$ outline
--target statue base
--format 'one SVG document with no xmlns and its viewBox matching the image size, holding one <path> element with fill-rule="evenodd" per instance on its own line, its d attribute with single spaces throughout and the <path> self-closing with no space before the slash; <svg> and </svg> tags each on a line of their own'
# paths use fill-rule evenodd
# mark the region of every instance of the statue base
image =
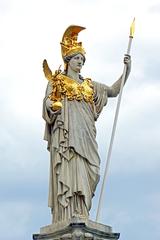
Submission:
<svg viewBox="0 0 160 240">
<path fill-rule="evenodd" d="M 114 240 L 119 239 L 120 234 L 118 233 L 114 233 L 112 232 L 112 228 L 109 226 L 105 225 L 86 219 L 76 218 L 76 217 L 65 222 L 57 223 L 53 224 L 40 228 L 40 234 L 33 234 L 33 240 L 41 240 L 39 239 L 48 240 L 103 240 L 107 239 L 110 240 Z"/>
</svg>

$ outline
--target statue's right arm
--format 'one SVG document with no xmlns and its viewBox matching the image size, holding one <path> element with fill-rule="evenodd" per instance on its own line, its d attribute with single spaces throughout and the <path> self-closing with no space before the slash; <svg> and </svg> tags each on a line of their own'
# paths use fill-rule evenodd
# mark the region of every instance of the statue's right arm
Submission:
<svg viewBox="0 0 160 240">
<path fill-rule="evenodd" d="M 50 82 L 49 81 L 47 87 L 45 97 L 43 101 L 43 117 L 44 119 L 47 123 L 52 124 L 54 121 L 56 116 L 61 113 L 61 110 L 55 111 L 52 110 L 52 106 L 53 102 L 49 99 L 49 96 L 52 92 L 52 86 Z"/>
</svg>

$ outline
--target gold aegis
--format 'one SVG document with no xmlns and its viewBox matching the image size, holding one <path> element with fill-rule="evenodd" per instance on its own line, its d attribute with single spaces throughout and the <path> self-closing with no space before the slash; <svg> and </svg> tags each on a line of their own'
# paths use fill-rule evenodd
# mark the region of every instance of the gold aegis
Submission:
<svg viewBox="0 0 160 240">
<path fill-rule="evenodd" d="M 94 92 L 93 87 L 92 80 L 88 78 L 84 79 L 85 80 L 81 83 L 78 83 L 78 82 L 72 79 L 67 76 L 62 74 L 57 74 L 59 75 L 55 75 L 51 82 L 52 84 L 52 92 L 49 97 L 51 101 L 55 102 L 60 101 L 65 97 L 70 101 L 74 100 L 81 101 L 83 100 L 90 103 L 93 103 L 93 98 Z M 58 95 L 57 97 L 57 93 L 58 91 Z"/>
<path fill-rule="evenodd" d="M 78 36 L 79 32 L 85 29 L 85 27 L 83 27 L 75 25 L 70 25 L 65 31 L 62 38 L 61 44 L 61 48 L 62 58 L 69 56 L 80 53 L 84 55 L 85 53 L 85 51 L 82 45 L 82 42 L 78 42 Z"/>
</svg>

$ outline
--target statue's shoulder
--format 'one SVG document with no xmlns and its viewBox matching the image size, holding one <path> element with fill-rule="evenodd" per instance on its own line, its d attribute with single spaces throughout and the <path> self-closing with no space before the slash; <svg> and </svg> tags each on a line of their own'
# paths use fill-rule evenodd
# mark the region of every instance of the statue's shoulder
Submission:
<svg viewBox="0 0 160 240">
<path fill-rule="evenodd" d="M 93 86 L 98 87 L 106 86 L 104 84 L 99 82 L 95 81 L 92 80 L 92 82 Z"/>
</svg>

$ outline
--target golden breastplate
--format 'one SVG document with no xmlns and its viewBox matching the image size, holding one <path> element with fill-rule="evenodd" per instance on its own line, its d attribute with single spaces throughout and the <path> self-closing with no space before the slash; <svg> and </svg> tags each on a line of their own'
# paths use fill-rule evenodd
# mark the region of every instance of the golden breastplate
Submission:
<svg viewBox="0 0 160 240">
<path fill-rule="evenodd" d="M 53 88 L 52 92 L 50 96 L 50 99 L 55 102 L 56 101 L 60 101 L 65 97 L 67 97 L 68 100 L 75 100 L 79 101 L 84 100 L 87 102 L 93 103 L 93 92 L 94 94 L 92 80 L 88 78 L 84 79 L 85 80 L 81 83 L 79 83 L 75 80 L 70 78 L 69 77 L 62 74 L 59 74 L 53 78 L 52 83 Z"/>
</svg>

